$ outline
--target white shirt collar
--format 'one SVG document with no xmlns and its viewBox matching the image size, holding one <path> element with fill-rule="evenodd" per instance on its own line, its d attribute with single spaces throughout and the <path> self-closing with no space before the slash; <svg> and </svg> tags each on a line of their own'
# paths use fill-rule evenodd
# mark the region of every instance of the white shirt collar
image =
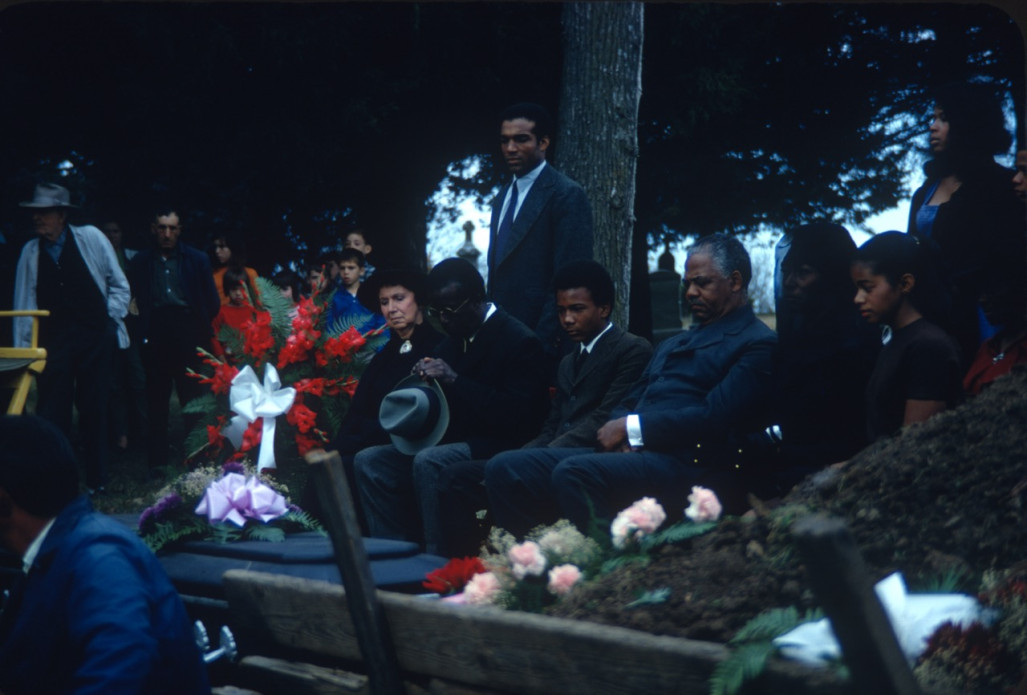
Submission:
<svg viewBox="0 0 1027 695">
<path fill-rule="evenodd" d="M 612 328 L 612 322 L 607 322 L 606 327 L 601 331 L 587 344 L 581 344 L 580 351 L 586 353 L 590 354 L 601 337 Z"/>
<path fill-rule="evenodd" d="M 489 302 L 491 303 L 487 303 L 487 309 L 485 317 L 482 323 L 482 327 L 493 315 L 497 309 L 496 304 Z M 472 343 L 475 338 L 477 334 L 481 329 L 480 325 L 479 329 L 471 336 L 467 339 L 467 343 Z"/>
<path fill-rule="evenodd" d="M 31 543 L 23 556 L 23 572 L 28 573 L 35 561 L 35 560 L 48 533 L 52 527 L 56 519 L 51 518 L 36 537 Z"/>
</svg>

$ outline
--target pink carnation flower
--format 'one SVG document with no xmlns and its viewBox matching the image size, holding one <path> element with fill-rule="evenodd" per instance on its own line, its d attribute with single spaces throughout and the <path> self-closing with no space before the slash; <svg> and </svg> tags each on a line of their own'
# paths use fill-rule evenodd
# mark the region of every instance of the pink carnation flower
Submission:
<svg viewBox="0 0 1027 695">
<path fill-rule="evenodd" d="M 565 596 L 571 589 L 582 577 L 581 571 L 575 565 L 569 564 L 565 564 L 554 567 L 548 574 L 549 579 L 548 590 L 552 593 L 558 596 Z"/>
<path fill-rule="evenodd" d="M 490 572 L 475 574 L 465 587 L 463 592 L 464 602 L 469 605 L 485 605 L 494 603 L 501 589 L 499 580 L 494 573 Z"/>
<path fill-rule="evenodd" d="M 722 511 L 722 506 L 713 490 L 698 486 L 692 486 L 692 493 L 687 498 L 690 504 L 684 511 L 685 515 L 694 522 L 716 521 L 720 518 Z"/>
<path fill-rule="evenodd" d="M 514 546 L 508 552 L 508 557 L 512 565 L 511 570 L 514 576 L 519 580 L 523 579 L 526 575 L 540 576 L 546 567 L 546 561 L 539 545 L 533 541 L 528 541 Z"/>
<path fill-rule="evenodd" d="M 628 508 L 620 512 L 611 525 L 611 535 L 614 546 L 622 549 L 627 543 L 629 539 L 639 540 L 646 535 L 653 533 L 666 519 L 666 513 L 660 504 L 653 498 L 645 497 L 635 502 Z"/>
</svg>

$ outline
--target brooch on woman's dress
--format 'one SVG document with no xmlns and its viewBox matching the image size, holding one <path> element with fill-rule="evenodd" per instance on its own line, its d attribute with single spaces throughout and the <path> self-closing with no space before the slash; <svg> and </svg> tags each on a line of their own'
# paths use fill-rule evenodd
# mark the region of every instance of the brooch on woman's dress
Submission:
<svg viewBox="0 0 1027 695">
<path fill-rule="evenodd" d="M 409 353 L 412 349 L 412 344 L 410 340 L 405 340 L 399 349 L 399 354 L 404 354 Z"/>
</svg>

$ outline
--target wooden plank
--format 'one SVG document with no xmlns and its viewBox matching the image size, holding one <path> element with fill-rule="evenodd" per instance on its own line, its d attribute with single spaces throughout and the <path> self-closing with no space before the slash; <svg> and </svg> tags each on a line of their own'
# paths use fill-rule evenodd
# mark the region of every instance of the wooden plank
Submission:
<svg viewBox="0 0 1027 695">
<path fill-rule="evenodd" d="M 331 538 L 342 581 L 348 590 L 345 595 L 355 633 L 359 643 L 370 681 L 370 690 L 373 695 L 400 695 L 404 692 L 395 652 L 382 608 L 379 601 L 346 476 L 338 452 L 315 451 L 308 454 L 305 460 L 312 465 L 312 473 L 328 532 Z"/>
<path fill-rule="evenodd" d="M 874 591 L 873 584 L 853 538 L 842 520 L 818 515 L 804 518 L 793 525 L 793 533 L 806 565 L 810 582 L 840 644 L 856 692 L 878 695 L 919 695 L 920 690 L 905 659 L 889 621 Z"/>
<path fill-rule="evenodd" d="M 329 668 L 308 664 L 261 656 L 249 656 L 242 659 L 239 665 L 242 679 L 247 683 L 259 684 L 264 693 L 288 693 L 292 695 L 369 695 L 368 677 L 339 669 Z"/>
<path fill-rule="evenodd" d="M 649 692 L 707 695 L 710 672 L 729 652 L 724 645 L 656 635 L 611 626 L 489 608 L 454 606 L 436 601 L 387 592 L 379 592 L 401 668 L 409 674 L 420 674 L 511 693 L 609 694 Z M 345 606 L 342 587 L 322 582 L 233 569 L 225 574 L 224 583 L 237 633 L 260 635 L 280 647 L 306 650 L 341 659 L 359 659 L 360 653 Z M 815 673 L 795 665 L 773 663 L 764 677 L 768 692 L 829 694 L 844 692 L 831 672 Z M 805 689 L 804 683 L 813 674 L 814 689 Z"/>
</svg>

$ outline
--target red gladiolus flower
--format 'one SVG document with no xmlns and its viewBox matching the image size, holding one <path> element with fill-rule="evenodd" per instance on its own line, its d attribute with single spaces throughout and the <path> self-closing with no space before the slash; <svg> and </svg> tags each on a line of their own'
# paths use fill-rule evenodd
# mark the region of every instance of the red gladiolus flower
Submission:
<svg viewBox="0 0 1027 695">
<path fill-rule="evenodd" d="M 467 583 L 474 575 L 486 572 L 486 569 L 478 557 L 465 557 L 463 558 L 453 558 L 444 566 L 427 574 L 426 579 L 422 584 L 428 590 L 444 595 L 455 593 L 463 590 Z"/>
<path fill-rule="evenodd" d="M 260 445 L 262 437 L 263 427 L 262 418 L 256 418 L 248 427 L 243 436 L 243 440 L 239 448 L 239 452 L 246 452 Z"/>
<path fill-rule="evenodd" d="M 343 333 L 326 341 L 324 347 L 323 351 L 326 357 L 336 357 L 345 363 L 350 361 L 355 353 L 366 343 L 364 336 L 352 326 Z"/>
<path fill-rule="evenodd" d="M 292 385 L 298 393 L 308 393 L 319 397 L 323 396 L 326 386 L 326 379 L 320 377 L 314 378 L 301 379 Z"/>
<path fill-rule="evenodd" d="M 341 390 L 346 392 L 352 399 L 354 395 L 358 384 L 358 380 L 352 377 L 347 377 L 345 381 L 340 385 Z"/>
<path fill-rule="evenodd" d="M 316 426 L 316 413 L 306 406 L 297 402 L 290 409 L 286 415 L 287 421 L 298 429 L 302 433 L 306 433 Z"/>
<path fill-rule="evenodd" d="M 305 455 L 310 451 L 314 449 L 323 447 L 327 442 L 327 438 L 325 434 L 319 430 L 313 430 L 317 436 L 312 436 L 298 432 L 295 437 L 298 451 L 301 456 Z"/>
<path fill-rule="evenodd" d="M 226 441 L 227 441 L 221 431 L 221 424 L 220 421 L 217 425 L 207 425 L 208 443 L 209 445 L 217 450 L 222 449 Z"/>
<path fill-rule="evenodd" d="M 191 370 L 187 370 L 187 375 L 198 380 L 202 384 L 210 384 L 212 392 L 216 395 L 223 395 L 228 393 L 230 389 L 232 381 L 239 372 L 238 368 L 215 358 L 205 358 L 204 362 L 214 367 L 214 374 L 209 377 Z"/>
<path fill-rule="evenodd" d="M 261 311 L 256 313 L 254 320 L 244 322 L 243 326 L 244 344 L 244 350 L 245 354 L 258 358 L 264 355 L 275 346 L 271 330 L 271 316 L 269 312 Z"/>
</svg>

